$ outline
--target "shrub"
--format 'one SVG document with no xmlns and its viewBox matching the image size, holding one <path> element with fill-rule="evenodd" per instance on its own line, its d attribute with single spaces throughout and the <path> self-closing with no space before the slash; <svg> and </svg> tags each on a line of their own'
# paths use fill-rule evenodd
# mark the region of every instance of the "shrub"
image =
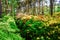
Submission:
<svg viewBox="0 0 60 40">
<path fill-rule="evenodd" d="M 43 21 L 39 21 L 37 20 L 35 21 L 33 19 L 30 19 L 30 20 L 26 20 L 26 22 L 24 22 L 25 20 L 19 20 L 15 22 L 17 23 L 18 27 L 20 29 L 20 32 L 21 32 L 21 36 L 27 40 L 57 40 L 58 39 L 58 35 L 59 33 L 58 33 L 58 27 L 60 27 L 58 24 L 55 24 L 56 26 L 51 26 L 50 24 L 49 26 L 44 25 L 44 22 Z M 58 27 L 57 27 L 58 26 Z"/>
</svg>

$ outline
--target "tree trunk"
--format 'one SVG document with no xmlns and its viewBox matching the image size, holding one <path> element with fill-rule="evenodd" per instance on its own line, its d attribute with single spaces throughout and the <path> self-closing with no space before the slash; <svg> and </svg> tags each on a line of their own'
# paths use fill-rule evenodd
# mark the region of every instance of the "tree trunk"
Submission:
<svg viewBox="0 0 60 40">
<path fill-rule="evenodd" d="M 2 4 L 1 0 L 0 1 L 0 18 L 2 14 Z"/>
<path fill-rule="evenodd" d="M 8 0 L 5 0 L 6 4 L 6 15 L 8 12 Z"/>
<path fill-rule="evenodd" d="M 43 1 L 45 0 L 42 0 L 42 16 L 44 13 L 44 6 L 43 8 L 44 4 Z"/>
<path fill-rule="evenodd" d="M 35 0 L 32 0 L 33 4 L 33 8 L 32 6 L 33 11 L 33 15 L 37 15 L 35 13 Z"/>
<path fill-rule="evenodd" d="M 50 0 L 50 13 L 52 17 L 53 14 L 53 0 Z"/>
<path fill-rule="evenodd" d="M 29 15 L 29 0 L 27 0 L 27 12 Z"/>
<path fill-rule="evenodd" d="M 40 12 L 40 0 L 38 0 L 39 4 L 39 6 L 38 9 L 39 7 L 38 14 L 39 16 Z"/>
</svg>

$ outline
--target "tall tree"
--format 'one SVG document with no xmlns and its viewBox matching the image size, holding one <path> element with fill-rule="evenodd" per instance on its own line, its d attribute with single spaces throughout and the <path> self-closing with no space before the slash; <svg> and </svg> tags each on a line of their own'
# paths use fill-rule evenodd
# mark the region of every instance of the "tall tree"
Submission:
<svg viewBox="0 0 60 40">
<path fill-rule="evenodd" d="M 29 15 L 29 0 L 25 1 L 27 2 L 27 12 Z"/>
<path fill-rule="evenodd" d="M 6 11 L 6 15 L 8 12 L 8 0 L 5 0 L 6 6 L 6 10 L 5 8 Z"/>
<path fill-rule="evenodd" d="M 32 0 L 33 5 L 32 6 L 33 11 L 33 15 L 35 15 L 35 4 L 36 0 Z"/>
<path fill-rule="evenodd" d="M 40 0 L 38 0 L 39 4 L 39 8 L 38 6 L 39 10 L 38 14 L 40 14 Z"/>
<path fill-rule="evenodd" d="M 53 3 L 54 12 L 55 14 L 55 12 L 56 0 L 54 0 Z"/>
<path fill-rule="evenodd" d="M 53 0 L 50 0 L 50 13 L 52 17 L 53 14 Z"/>
<path fill-rule="evenodd" d="M 42 0 L 42 14 L 44 14 L 44 0 Z"/>
<path fill-rule="evenodd" d="M 2 14 L 2 0 L 0 0 L 0 18 Z"/>
</svg>

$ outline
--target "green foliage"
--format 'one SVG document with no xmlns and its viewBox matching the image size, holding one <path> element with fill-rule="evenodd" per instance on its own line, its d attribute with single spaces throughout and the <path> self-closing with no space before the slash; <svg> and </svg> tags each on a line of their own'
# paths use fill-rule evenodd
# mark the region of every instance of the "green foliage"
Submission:
<svg viewBox="0 0 60 40">
<path fill-rule="evenodd" d="M 18 30 L 16 23 L 15 25 L 15 21 L 14 18 L 8 15 L 4 16 L 4 17 L 0 19 L 0 40 L 24 40 L 20 35 L 19 28 Z"/>
<path fill-rule="evenodd" d="M 24 40 L 17 34 L 6 31 L 2 29 L 0 29 L 0 40 Z"/>
<path fill-rule="evenodd" d="M 58 30 L 58 29 L 60 26 L 57 24 L 47 26 L 43 24 L 45 23 L 42 21 L 37 21 L 39 20 L 35 21 L 33 19 L 29 19 L 31 20 L 27 20 L 25 23 L 24 20 L 18 20 L 17 23 L 19 30 L 20 28 L 21 35 L 22 37 L 28 40 L 57 40 L 58 38 L 58 33 L 59 35 Z M 23 35 L 23 33 L 24 33 L 24 34 Z"/>
<path fill-rule="evenodd" d="M 8 15 L 6 16 L 4 16 L 1 21 L 0 24 L 1 28 L 4 28 L 6 30 L 11 31 L 15 30 L 14 31 L 18 30 L 17 25 L 16 27 L 15 20 L 13 19 L 14 18 Z"/>
<path fill-rule="evenodd" d="M 40 20 L 42 21 L 38 20 L 33 20 L 33 18 L 29 20 L 25 20 L 17 19 L 19 20 L 14 20 L 14 17 L 9 16 L 11 15 L 7 15 L 1 18 L 0 19 L 0 39 L 3 40 L 24 40 L 25 37 L 25 40 L 57 40 L 58 39 L 59 40 L 60 38 L 59 36 L 60 32 L 60 23 L 57 22 L 57 23 L 50 24 L 49 26 L 45 25 L 44 21 Z M 15 24 L 15 22 L 16 22 L 16 23 Z M 16 24 L 17 24 L 17 25 L 16 26 Z M 18 28 L 19 28 L 19 29 L 18 30 Z"/>
</svg>

